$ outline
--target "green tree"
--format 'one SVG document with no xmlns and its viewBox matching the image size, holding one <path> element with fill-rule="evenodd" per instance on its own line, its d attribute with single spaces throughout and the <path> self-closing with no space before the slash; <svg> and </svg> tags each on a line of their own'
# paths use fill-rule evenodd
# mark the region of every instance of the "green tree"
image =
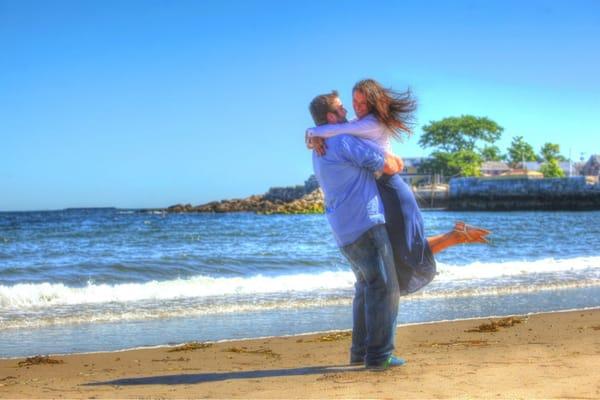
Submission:
<svg viewBox="0 0 600 400">
<path fill-rule="evenodd" d="M 474 151 L 470 150 L 463 150 L 453 154 L 453 164 L 450 164 L 456 166 L 459 170 L 459 175 L 467 177 L 468 176 L 481 176 L 481 167 L 483 160 L 479 154 Z"/>
<path fill-rule="evenodd" d="M 463 150 L 453 153 L 440 151 L 432 153 L 430 158 L 422 163 L 419 169 L 419 173 L 432 174 L 440 174 L 447 177 L 462 176 L 479 176 L 481 165 L 483 160 L 479 154 L 474 151 L 468 150 Z"/>
<path fill-rule="evenodd" d="M 459 117 L 450 117 L 437 121 L 433 121 L 423 127 L 423 133 L 418 143 L 423 147 L 432 147 L 436 148 L 430 159 L 421 166 L 420 170 L 429 173 L 438 173 L 448 176 L 479 176 L 483 157 L 476 152 L 478 141 L 491 144 L 500 138 L 503 128 L 491 120 L 485 117 L 477 117 L 470 115 L 463 115 Z"/>
<path fill-rule="evenodd" d="M 477 117 L 470 115 L 463 115 L 459 117 L 451 117 L 445 118 L 439 121 L 433 121 L 426 125 L 422 128 L 424 132 L 419 140 L 419 144 L 423 147 L 436 147 L 445 152 L 456 152 L 464 150 L 474 150 L 478 141 L 492 143 L 499 139 L 502 133 L 503 128 L 491 120 L 485 117 Z"/>
<path fill-rule="evenodd" d="M 549 143 L 545 143 L 542 147 L 540 153 L 540 160 L 548 162 L 554 159 L 560 161 L 566 161 L 565 157 L 560 154 L 560 146 L 557 144 Z"/>
<path fill-rule="evenodd" d="M 480 152 L 481 158 L 485 161 L 501 161 L 505 159 L 505 155 L 503 155 L 498 147 L 494 145 L 490 145 L 492 146 L 484 146 L 484 147 Z"/>
<path fill-rule="evenodd" d="M 540 167 L 540 171 L 544 176 L 546 178 L 553 178 L 564 177 L 564 171 L 560 168 L 558 160 L 556 158 L 552 158 L 546 162 Z"/>
<path fill-rule="evenodd" d="M 452 153 L 444 152 L 433 152 L 428 159 L 424 160 L 418 168 L 418 172 L 422 174 L 440 174 L 444 176 L 453 176 L 458 175 L 460 171 L 449 166 L 452 158 Z"/>
<path fill-rule="evenodd" d="M 532 146 L 529 143 L 525 142 L 522 136 L 514 136 L 508 151 L 508 158 L 513 167 L 524 161 L 536 161 L 537 157 Z"/>
</svg>

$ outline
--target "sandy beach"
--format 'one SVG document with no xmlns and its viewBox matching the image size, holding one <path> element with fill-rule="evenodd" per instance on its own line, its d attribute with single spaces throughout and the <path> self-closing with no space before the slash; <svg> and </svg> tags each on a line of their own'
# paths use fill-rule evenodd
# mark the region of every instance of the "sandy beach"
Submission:
<svg viewBox="0 0 600 400">
<path fill-rule="evenodd" d="M 445 322 L 399 327 L 396 340 L 397 354 L 408 360 L 405 366 L 377 373 L 347 365 L 350 332 L 339 332 L 215 343 L 191 343 L 180 346 L 101 353 L 0 360 L 0 398 L 329 398 L 562 398 L 595 399 L 600 397 L 600 309 L 501 318 Z"/>
</svg>

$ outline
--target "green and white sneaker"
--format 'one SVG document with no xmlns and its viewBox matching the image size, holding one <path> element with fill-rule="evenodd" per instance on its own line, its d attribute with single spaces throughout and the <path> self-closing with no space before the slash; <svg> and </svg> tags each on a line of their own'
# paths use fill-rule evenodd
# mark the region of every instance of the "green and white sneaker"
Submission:
<svg viewBox="0 0 600 400">
<path fill-rule="evenodd" d="M 367 365 L 366 368 L 370 370 L 381 371 L 387 370 L 387 369 L 404 365 L 406 362 L 404 359 L 391 355 L 387 360 L 380 364 L 372 365 Z"/>
</svg>

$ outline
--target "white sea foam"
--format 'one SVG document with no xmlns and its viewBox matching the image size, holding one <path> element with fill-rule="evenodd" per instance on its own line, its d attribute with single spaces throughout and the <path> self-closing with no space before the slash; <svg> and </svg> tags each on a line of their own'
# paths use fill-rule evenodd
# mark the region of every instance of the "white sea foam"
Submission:
<svg viewBox="0 0 600 400">
<path fill-rule="evenodd" d="M 322 307 L 347 306 L 351 305 L 351 298 L 328 298 L 300 300 L 296 299 L 276 299 L 272 301 L 207 304 L 196 305 L 192 306 L 180 304 L 166 306 L 159 303 L 153 307 L 140 309 L 132 306 L 122 309 L 83 306 L 76 310 L 72 309 L 63 313 L 44 313 L 33 318 L 27 312 L 5 320 L 0 319 L 0 331 L 6 329 L 40 328 L 45 326 L 119 322 L 163 319 L 170 318 L 187 318 L 207 315 L 260 312 L 275 310 L 317 308 Z"/>
<path fill-rule="evenodd" d="M 297 274 L 272 277 L 258 275 L 251 277 L 216 278 L 203 276 L 165 281 L 154 281 L 143 283 L 130 283 L 113 285 L 88 283 L 85 287 L 76 288 L 58 284 L 43 283 L 39 284 L 19 284 L 12 286 L 0 286 L 0 309 L 15 308 L 34 308 L 51 306 L 116 302 L 120 303 L 147 300 L 166 300 L 188 298 L 276 293 L 285 292 L 309 292 L 319 290 L 330 290 L 351 287 L 355 278 L 350 271 L 328 271 L 316 274 Z"/>
<path fill-rule="evenodd" d="M 105 323 L 135 321 L 146 321 L 173 318 L 191 318 L 219 314 L 244 314 L 256 312 L 266 312 L 276 310 L 294 310 L 340 306 L 351 307 L 352 297 L 350 291 L 345 297 L 337 295 L 308 298 L 288 298 L 281 295 L 271 299 L 252 300 L 248 299 L 228 303 L 226 298 L 215 302 L 172 301 L 168 302 L 158 302 L 149 306 L 139 306 L 135 303 L 108 305 L 89 304 L 50 309 L 45 312 L 33 311 L 16 312 L 6 318 L 0 318 L 0 330 L 32 328 L 41 328 L 46 326 Z M 531 285 L 515 285 L 507 287 L 491 287 L 485 288 L 473 287 L 450 291 L 433 291 L 423 290 L 408 297 L 403 302 L 414 300 L 426 301 L 431 300 L 446 300 L 454 298 L 469 297 L 519 295 L 530 293 L 573 289 L 600 286 L 600 280 L 594 281 Z"/>
<path fill-rule="evenodd" d="M 439 275 L 435 280 L 444 281 L 469 280 L 479 280 L 505 278 L 538 274 L 565 274 L 590 270 L 595 270 L 596 274 L 600 273 L 600 257 L 580 257 L 565 259 L 559 259 L 549 258 L 532 261 L 481 262 L 479 261 L 471 264 L 458 267 L 457 266 L 438 263 L 438 269 Z"/>
<path fill-rule="evenodd" d="M 233 296 L 250 296 L 272 294 L 280 294 L 284 297 L 301 298 L 296 293 L 322 293 L 343 290 L 351 290 L 354 282 L 354 275 L 348 269 L 311 274 L 301 273 L 277 276 L 263 276 L 218 278 L 202 276 L 164 281 L 154 281 L 142 283 L 108 284 L 89 283 L 83 287 L 69 287 L 59 283 L 19 284 L 12 286 L 0 286 L 0 310 L 14 310 L 41 309 L 49 307 L 107 303 L 119 303 L 165 301 L 181 299 L 226 298 Z M 600 285 L 600 257 L 578 257 L 563 260 L 548 259 L 532 261 L 513 261 L 498 263 L 475 263 L 464 266 L 438 264 L 439 274 L 427 295 L 435 297 L 489 294 L 501 294 L 503 290 L 517 286 L 537 288 L 570 285 Z M 465 281 L 489 282 L 489 285 L 478 285 L 478 289 L 469 288 Z"/>
</svg>

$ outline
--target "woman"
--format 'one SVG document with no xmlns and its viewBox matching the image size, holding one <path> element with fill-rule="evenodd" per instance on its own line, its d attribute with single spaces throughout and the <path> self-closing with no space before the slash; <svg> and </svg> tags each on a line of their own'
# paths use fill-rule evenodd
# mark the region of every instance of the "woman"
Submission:
<svg viewBox="0 0 600 400">
<path fill-rule="evenodd" d="M 433 255 L 451 246 L 462 243 L 488 243 L 485 237 L 490 231 L 470 226 L 461 221 L 457 222 L 453 230 L 447 233 L 428 238 L 425 236 L 422 215 L 412 191 L 399 175 L 382 175 L 376 181 L 385 208 L 386 226 L 390 240 L 394 249 L 394 256 L 401 292 L 408 294 L 420 289 L 431 281 L 436 273 L 435 262 Z M 390 138 L 401 139 L 403 134 L 411 135 L 410 125 L 416 104 L 409 91 L 401 93 L 383 87 L 371 78 L 357 82 L 353 89 L 353 107 L 357 118 L 350 122 L 338 124 L 327 124 L 307 129 L 306 134 L 319 154 L 325 152 L 322 139 L 340 134 L 348 134 L 374 141 L 385 153 L 391 153 Z"/>
</svg>

